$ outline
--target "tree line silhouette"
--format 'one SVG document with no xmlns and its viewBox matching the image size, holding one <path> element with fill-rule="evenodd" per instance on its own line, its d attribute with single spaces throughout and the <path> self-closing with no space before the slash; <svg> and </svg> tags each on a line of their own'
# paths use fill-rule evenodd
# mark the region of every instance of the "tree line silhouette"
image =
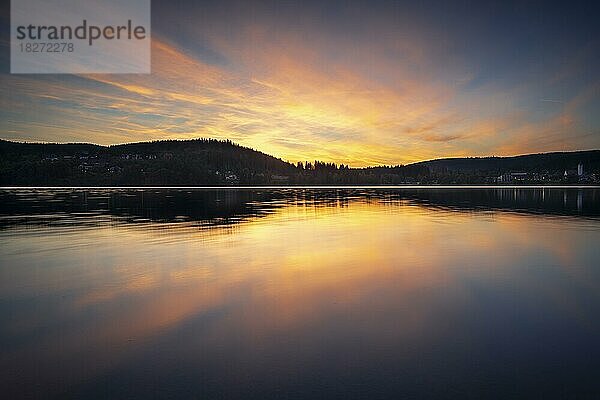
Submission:
<svg viewBox="0 0 600 400">
<path fill-rule="evenodd" d="M 291 163 L 256 150 L 238 145 L 229 140 L 203 139 L 190 140 L 172 140 L 136 143 L 108 146 L 89 144 L 64 144 L 22 143 L 0 140 L 0 186 L 147 186 L 266 185 L 363 185 L 437 183 L 491 183 L 490 178 L 511 168 L 517 158 L 477 158 L 445 159 L 406 165 L 352 168 L 347 165 L 330 162 L 310 161 Z M 570 153 L 555 153 L 549 159 L 547 154 L 532 155 L 516 164 L 526 170 L 539 170 L 540 165 L 547 169 L 555 165 L 554 173 L 558 175 L 566 164 L 569 168 L 576 160 L 585 159 L 588 170 L 600 167 L 600 151 Z"/>
</svg>

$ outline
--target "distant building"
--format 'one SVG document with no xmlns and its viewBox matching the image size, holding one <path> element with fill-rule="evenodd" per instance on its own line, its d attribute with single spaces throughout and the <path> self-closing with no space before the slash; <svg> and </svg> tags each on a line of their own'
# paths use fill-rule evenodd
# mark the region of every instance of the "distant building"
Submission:
<svg viewBox="0 0 600 400">
<path fill-rule="evenodd" d="M 510 174 L 513 181 L 523 181 L 527 180 L 528 176 L 528 173 L 524 172 L 514 172 Z"/>
<path fill-rule="evenodd" d="M 578 176 L 578 170 L 572 169 L 568 170 L 565 170 L 564 175 L 564 177 L 574 177 Z"/>
<path fill-rule="evenodd" d="M 289 176 L 283 175 L 274 174 L 270 176 L 273 183 L 287 183 L 289 180 Z"/>
<path fill-rule="evenodd" d="M 138 154 L 122 154 L 121 157 L 122 159 L 129 160 L 141 160 L 142 158 L 142 156 Z"/>
<path fill-rule="evenodd" d="M 224 175 L 227 183 L 236 183 L 239 181 L 239 177 L 235 174 L 229 171 L 227 171 Z"/>
<path fill-rule="evenodd" d="M 522 182 L 528 180 L 528 173 L 524 172 L 509 172 L 511 173 L 507 173 L 500 175 L 497 179 L 497 183 L 501 183 Z"/>
</svg>

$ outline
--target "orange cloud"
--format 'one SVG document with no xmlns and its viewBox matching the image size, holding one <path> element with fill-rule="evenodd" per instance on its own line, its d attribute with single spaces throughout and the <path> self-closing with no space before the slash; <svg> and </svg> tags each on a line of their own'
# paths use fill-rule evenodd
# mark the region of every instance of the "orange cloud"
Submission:
<svg viewBox="0 0 600 400">
<path fill-rule="evenodd" d="M 429 50 L 422 43 L 391 39 L 369 44 L 324 38 L 321 42 L 307 44 L 306 38 L 292 33 L 273 36 L 269 29 L 251 24 L 234 37 L 209 36 L 213 48 L 229 62 L 225 65 L 210 64 L 160 39 L 153 39 L 153 73 L 149 75 L 88 75 L 70 80 L 11 77 L 12 97 L 2 102 L 13 116 L 1 122 L 8 139 L 62 141 L 88 141 L 103 144 L 148 140 L 203 137 L 226 138 L 291 161 L 319 159 L 358 166 L 405 163 L 446 156 L 494 154 L 503 155 L 532 151 L 573 149 L 592 139 L 578 123 L 577 110 L 598 92 L 592 88 L 568 102 L 563 113 L 534 120 L 511 103 L 522 93 L 492 89 L 464 94 L 459 88 L 472 78 L 469 72 L 449 67 L 455 79 L 440 79 L 435 75 Z M 393 59 L 388 53 L 402 56 L 402 62 Z"/>
</svg>

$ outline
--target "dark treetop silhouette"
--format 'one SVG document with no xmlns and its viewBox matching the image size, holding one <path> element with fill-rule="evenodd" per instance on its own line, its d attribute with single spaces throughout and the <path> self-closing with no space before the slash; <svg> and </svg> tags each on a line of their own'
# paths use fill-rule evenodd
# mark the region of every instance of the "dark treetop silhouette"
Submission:
<svg viewBox="0 0 600 400">
<path fill-rule="evenodd" d="M 355 168 L 317 161 L 293 164 L 252 149 L 240 146 L 228 140 L 197 139 L 182 141 L 165 141 L 134 143 L 106 147 L 92 144 L 57 144 L 19 143 L 0 140 L 0 185 L 7 186 L 162 186 L 309 185 L 453 184 L 529 183 L 534 184 L 597 183 L 600 169 L 600 150 L 535 154 L 511 157 L 452 158 L 427 161 L 406 165 Z"/>
</svg>

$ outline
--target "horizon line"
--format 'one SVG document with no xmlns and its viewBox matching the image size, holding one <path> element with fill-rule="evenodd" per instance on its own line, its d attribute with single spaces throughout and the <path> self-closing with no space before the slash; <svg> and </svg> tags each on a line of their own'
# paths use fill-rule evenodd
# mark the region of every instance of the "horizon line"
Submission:
<svg viewBox="0 0 600 400">
<path fill-rule="evenodd" d="M 107 148 L 118 146 L 137 144 L 168 142 L 182 142 L 200 140 L 209 140 L 223 142 L 229 142 L 237 146 L 255 151 L 280 160 L 293 165 L 299 162 L 303 163 L 317 161 L 324 162 L 320 160 L 304 160 L 293 162 L 255 148 L 240 144 L 230 139 L 225 139 L 205 137 L 196 137 L 198 138 L 178 139 L 162 139 L 142 141 L 127 142 L 111 144 L 101 144 L 90 142 L 63 142 L 29 141 L 25 140 L 19 141 L 8 139 L 0 138 L 1 141 L 20 144 L 28 144 L 71 145 L 92 145 Z M 349 168 L 358 169 L 381 167 L 406 166 L 439 160 L 490 158 L 510 158 L 533 155 L 585 152 L 600 151 L 600 147 L 590 149 L 568 150 L 554 150 L 542 152 L 523 153 L 510 155 L 482 155 L 460 156 L 453 156 L 425 159 L 405 164 L 400 163 L 392 164 L 382 164 L 370 165 L 359 167 L 352 167 L 346 164 Z M 345 165 L 342 162 L 338 165 Z M 337 161 L 332 163 L 337 165 Z"/>
<path fill-rule="evenodd" d="M 304 185 L 289 185 L 279 186 L 275 185 L 261 186 L 0 186 L 0 190 L 81 190 L 96 189 L 100 190 L 113 189 L 139 190 L 158 189 L 179 189 L 183 190 L 187 189 L 202 190 L 257 190 L 266 189 L 270 190 L 279 189 L 337 189 L 341 190 L 346 189 L 382 189 L 386 190 L 405 189 L 496 189 L 600 189 L 600 185 L 583 185 L 579 184 L 575 185 L 487 185 L 483 184 L 479 185 L 421 185 L 416 184 L 412 185 Z"/>
</svg>

